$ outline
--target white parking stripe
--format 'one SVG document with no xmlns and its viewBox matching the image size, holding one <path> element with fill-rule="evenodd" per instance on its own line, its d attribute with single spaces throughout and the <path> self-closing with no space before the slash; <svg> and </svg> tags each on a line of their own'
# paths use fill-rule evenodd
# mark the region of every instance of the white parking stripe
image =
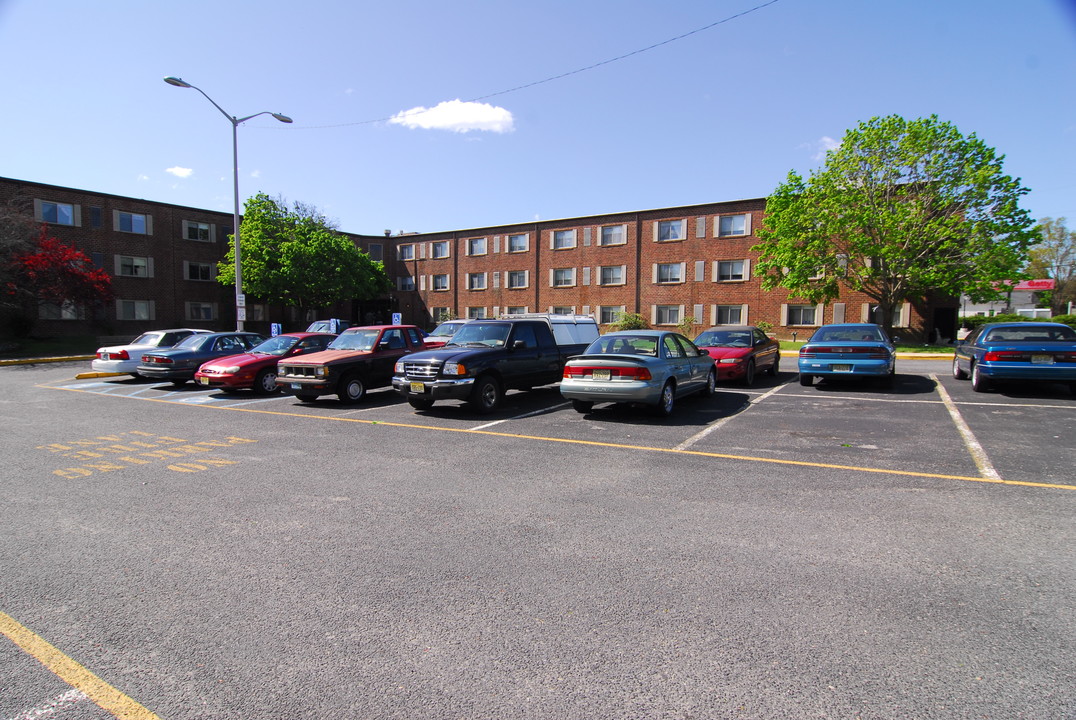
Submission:
<svg viewBox="0 0 1076 720">
<path fill-rule="evenodd" d="M 977 440 L 949 395 L 938 379 L 937 374 L 931 373 L 929 377 L 934 381 L 937 391 L 959 431 L 969 452 L 972 456 L 982 475 L 986 478 L 994 480 L 1001 480 L 1000 476 L 992 465 L 982 446 Z"/>
<path fill-rule="evenodd" d="M 680 451 L 688 449 L 697 442 L 724 425 L 733 418 L 737 416 L 753 404 L 759 403 L 779 391 L 785 385 L 778 385 L 759 396 L 750 400 L 738 409 L 736 413 L 725 417 L 715 422 L 675 447 L 674 450 Z"/>
<path fill-rule="evenodd" d="M 567 407 L 570 403 L 562 403 L 550 407 L 541 409 L 520 415 L 495 421 L 472 428 L 472 430 L 483 430 L 512 420 L 516 420 L 535 416 L 548 413 Z"/>
<path fill-rule="evenodd" d="M 64 707 L 68 707 L 76 703 L 89 702 L 89 697 L 77 689 L 72 689 L 47 701 L 43 705 L 27 710 L 18 716 L 14 716 L 9 720 L 40 720 L 51 717 L 59 713 L 66 714 Z"/>
</svg>

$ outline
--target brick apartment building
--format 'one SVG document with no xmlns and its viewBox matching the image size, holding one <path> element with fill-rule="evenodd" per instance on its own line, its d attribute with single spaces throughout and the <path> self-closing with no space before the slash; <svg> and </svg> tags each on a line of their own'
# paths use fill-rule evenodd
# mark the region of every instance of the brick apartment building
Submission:
<svg viewBox="0 0 1076 720">
<path fill-rule="evenodd" d="M 817 305 L 791 298 L 782 290 L 765 292 L 751 270 L 758 255 L 749 249 L 759 241 L 752 231 L 761 223 L 766 199 L 745 200 L 423 234 L 373 236 L 344 233 L 375 260 L 383 261 L 396 289 L 388 297 L 365 303 L 353 302 L 326 309 L 324 314 L 364 324 L 387 321 L 397 311 L 405 322 L 431 328 L 440 317 L 485 317 L 524 312 L 560 312 L 592 315 L 605 326 L 622 313 L 639 313 L 654 326 L 674 326 L 694 317 L 693 331 L 712 325 L 769 323 L 780 338 L 805 337 L 813 327 L 830 322 L 878 321 L 869 298 L 851 291 L 833 303 Z M 36 333 L 42 335 L 97 334 L 134 336 L 146 328 L 191 326 L 226 330 L 235 326 L 234 290 L 216 282 L 216 263 L 225 257 L 233 216 L 229 214 L 0 177 L 0 204 L 16 201 L 49 226 L 49 233 L 78 247 L 112 275 L 116 300 L 90 313 L 77 308 L 41 307 Z M 953 337 L 956 329 L 957 300 L 931 301 L 922 306 L 905 303 L 894 320 L 908 338 Z M 267 332 L 270 322 L 281 322 L 287 330 L 300 329 L 309 318 L 298 317 L 294 308 L 270 307 L 249 298 L 247 328 Z"/>
</svg>

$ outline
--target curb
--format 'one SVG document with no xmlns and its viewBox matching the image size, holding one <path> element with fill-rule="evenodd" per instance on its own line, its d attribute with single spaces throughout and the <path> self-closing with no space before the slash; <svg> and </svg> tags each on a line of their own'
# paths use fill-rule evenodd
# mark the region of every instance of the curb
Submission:
<svg viewBox="0 0 1076 720">
<path fill-rule="evenodd" d="M 128 374 L 126 373 L 93 372 L 82 373 L 76 374 L 75 379 L 88 379 L 110 377 L 118 377 Z"/>
<path fill-rule="evenodd" d="M 84 361 L 94 359 L 96 355 L 81 355 L 77 356 L 52 357 L 36 358 L 25 358 L 0 360 L 0 366 L 15 365 L 37 364 L 42 363 L 52 363 L 76 361 Z"/>
</svg>

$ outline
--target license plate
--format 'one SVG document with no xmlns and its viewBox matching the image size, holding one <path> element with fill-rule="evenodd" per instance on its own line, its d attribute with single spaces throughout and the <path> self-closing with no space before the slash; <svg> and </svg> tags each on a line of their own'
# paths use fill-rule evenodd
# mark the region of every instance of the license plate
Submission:
<svg viewBox="0 0 1076 720">
<path fill-rule="evenodd" d="M 1031 364 L 1053 364 L 1054 360 L 1053 355 L 1049 354 L 1032 354 L 1031 359 Z"/>
<path fill-rule="evenodd" d="M 840 364 L 838 365 L 832 365 L 830 369 L 834 372 L 852 372 L 852 366 L 848 364 Z"/>
<path fill-rule="evenodd" d="M 410 393 L 423 394 L 425 391 L 425 385 L 421 382 L 410 382 Z"/>
<path fill-rule="evenodd" d="M 595 380 L 605 381 L 610 380 L 611 376 L 611 370 L 607 369 L 594 369 L 592 372 L 592 379 Z"/>
<path fill-rule="evenodd" d="M 292 390 L 301 390 L 302 388 L 302 384 L 298 383 L 292 383 L 290 386 Z"/>
<path fill-rule="evenodd" d="M 202 378 L 198 378 L 198 382 L 202 385 L 204 385 L 208 386 L 209 384 L 209 378 L 205 377 L 200 377 Z"/>
</svg>

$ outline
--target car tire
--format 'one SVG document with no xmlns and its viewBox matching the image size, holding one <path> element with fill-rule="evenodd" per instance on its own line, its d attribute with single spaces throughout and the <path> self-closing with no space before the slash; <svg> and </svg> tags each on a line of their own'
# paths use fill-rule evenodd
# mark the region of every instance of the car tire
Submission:
<svg viewBox="0 0 1076 720">
<path fill-rule="evenodd" d="M 342 403 L 349 404 L 354 404 L 363 400 L 366 394 L 366 387 L 361 377 L 356 374 L 350 374 L 343 378 L 339 387 L 338 398 Z"/>
<path fill-rule="evenodd" d="M 800 373 L 799 376 L 799 382 L 801 386 L 809 387 L 813 385 L 813 376 L 808 374 Z"/>
<path fill-rule="evenodd" d="M 417 410 L 428 410 L 433 407 L 434 403 L 433 399 L 422 397 L 409 397 L 408 402 L 411 407 Z"/>
<path fill-rule="evenodd" d="M 748 361 L 742 381 L 744 385 L 749 387 L 754 385 L 756 369 L 754 359 Z"/>
<path fill-rule="evenodd" d="M 586 413 L 592 410 L 594 403 L 593 401 L 586 401 L 577 399 L 573 399 L 571 402 L 574 410 L 579 413 Z"/>
<path fill-rule="evenodd" d="M 275 370 L 270 368 L 266 368 L 259 372 L 256 377 L 252 386 L 254 393 L 261 395 L 270 395 L 280 391 L 276 383 L 277 374 Z"/>
<path fill-rule="evenodd" d="M 767 370 L 768 375 L 772 377 L 778 376 L 779 372 L 780 359 L 780 355 L 776 355 L 771 366 Z"/>
<path fill-rule="evenodd" d="M 653 413 L 660 417 L 667 417 L 671 415 L 674 409 L 675 403 L 675 387 L 672 381 L 667 381 L 662 389 L 659 401 L 653 408 Z"/>
<path fill-rule="evenodd" d="M 700 391 L 700 396 L 706 398 L 714 395 L 716 388 L 716 370 L 712 367 L 709 371 L 707 379 L 703 387 Z"/>
<path fill-rule="evenodd" d="M 966 380 L 968 377 L 967 373 L 960 368 L 958 359 L 954 356 L 952 370 L 952 374 L 955 379 L 962 380 Z"/>
<path fill-rule="evenodd" d="M 973 390 L 976 392 L 987 392 L 990 388 L 990 381 L 980 372 L 978 364 L 973 364 L 971 367 L 971 379 Z"/>
<path fill-rule="evenodd" d="M 487 414 L 497 409 L 503 396 L 503 392 L 497 380 L 490 375 L 480 376 L 476 381 L 469 400 L 470 406 L 480 414 Z"/>
<path fill-rule="evenodd" d="M 318 397 L 317 395 L 303 394 L 297 394 L 296 397 L 300 402 L 307 403 L 315 401 Z"/>
</svg>

